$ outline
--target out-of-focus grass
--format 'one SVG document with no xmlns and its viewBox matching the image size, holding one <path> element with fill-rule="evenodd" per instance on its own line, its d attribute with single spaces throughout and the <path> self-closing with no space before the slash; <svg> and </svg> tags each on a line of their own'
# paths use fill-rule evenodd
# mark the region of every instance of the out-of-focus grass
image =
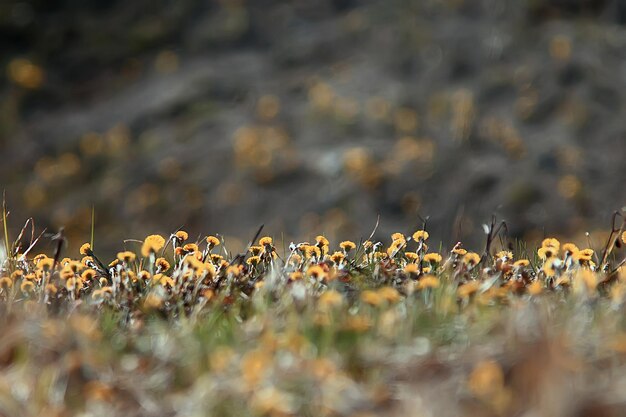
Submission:
<svg viewBox="0 0 626 417">
<path fill-rule="evenodd" d="M 427 232 L 417 231 L 412 237 L 395 233 L 389 245 L 373 241 L 331 243 L 319 235 L 314 242 L 292 243 L 286 253 L 278 253 L 271 237 L 263 237 L 241 254 L 226 254 L 221 240 L 212 236 L 191 243 L 183 230 L 166 238 L 153 234 L 108 264 L 86 243 L 81 248 L 81 260 L 29 253 L 32 238 L 22 236 L 9 246 L 0 279 L 0 415 L 261 416 L 363 416 L 386 415 L 500 416 L 519 415 L 562 416 L 624 415 L 626 400 L 623 392 L 626 346 L 624 311 L 626 288 L 623 245 L 626 239 L 623 226 L 613 228 L 606 246 L 594 251 L 546 238 L 531 260 L 515 258 L 513 252 L 488 248 L 483 254 L 468 252 L 458 244 L 448 253 L 430 252 Z M 488 231 L 491 238 L 498 234 L 493 225 Z"/>
</svg>

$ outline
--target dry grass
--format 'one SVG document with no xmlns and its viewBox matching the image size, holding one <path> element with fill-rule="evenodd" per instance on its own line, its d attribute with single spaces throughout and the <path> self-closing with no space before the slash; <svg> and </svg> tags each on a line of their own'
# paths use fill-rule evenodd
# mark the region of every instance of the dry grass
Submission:
<svg viewBox="0 0 626 417">
<path fill-rule="evenodd" d="M 98 257 L 91 241 L 80 248 L 82 259 L 61 258 L 60 253 L 32 255 L 36 234 L 22 233 L 11 246 L 7 230 L 0 282 L 0 416 L 122 415 L 127 416 L 462 416 L 617 416 L 626 414 L 626 329 L 623 317 L 626 283 L 624 226 L 614 226 L 605 247 L 583 248 L 546 238 L 537 252 L 524 255 L 496 249 L 500 230 L 494 222 L 486 228 L 488 242 L 483 253 L 468 252 L 459 243 L 448 252 L 437 253 L 428 248 L 428 233 L 420 231 L 408 237 L 397 232 L 387 244 L 375 241 L 330 243 L 321 235 L 313 242 L 292 244 L 286 253 L 278 253 L 271 238 L 257 236 L 244 254 L 229 254 L 220 239 L 210 236 L 197 242 L 189 241 L 187 232 L 179 231 L 166 238 L 154 234 L 123 251 L 108 265 Z"/>
</svg>

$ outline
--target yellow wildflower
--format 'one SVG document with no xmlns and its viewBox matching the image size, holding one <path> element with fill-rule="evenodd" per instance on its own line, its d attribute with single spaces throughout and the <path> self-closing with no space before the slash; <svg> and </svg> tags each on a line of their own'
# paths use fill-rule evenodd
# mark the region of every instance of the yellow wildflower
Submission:
<svg viewBox="0 0 626 417">
<path fill-rule="evenodd" d="M 541 283 L 537 280 L 535 280 L 529 285 L 528 285 L 527 289 L 529 294 L 535 296 L 539 294 L 543 291 L 543 287 Z"/>
<path fill-rule="evenodd" d="M 471 281 L 469 282 L 461 285 L 457 290 L 457 295 L 461 298 L 466 298 L 478 291 L 480 285 L 480 281 Z"/>
<path fill-rule="evenodd" d="M 479 263 L 481 258 L 479 254 L 473 252 L 469 252 L 465 254 L 463 259 L 465 263 L 471 267 L 475 266 Z"/>
<path fill-rule="evenodd" d="M 395 288 L 387 286 L 378 289 L 378 294 L 385 300 L 389 303 L 394 303 L 400 300 L 401 298 L 400 294 L 399 293 Z"/>
<path fill-rule="evenodd" d="M 10 278 L 5 276 L 5 277 L 0 278 L 0 289 L 4 289 L 7 290 L 13 287 L 13 280 Z"/>
<path fill-rule="evenodd" d="M 555 253 L 559 251 L 560 246 L 560 242 L 557 239 L 553 238 L 547 238 L 542 241 L 542 247 L 547 248 L 553 248 Z"/>
<path fill-rule="evenodd" d="M 84 243 L 80 248 L 79 253 L 84 256 L 91 255 L 92 253 L 92 249 L 90 243 Z"/>
<path fill-rule="evenodd" d="M 339 306 L 343 303 L 343 299 L 342 295 L 338 292 L 334 290 L 328 290 L 321 294 L 318 300 L 318 303 L 321 308 L 325 309 Z"/>
<path fill-rule="evenodd" d="M 319 265 L 313 265 L 308 268 L 306 272 L 308 277 L 312 277 L 318 280 L 324 279 L 326 275 L 324 269 Z"/>
<path fill-rule="evenodd" d="M 149 235 L 144 241 L 141 250 L 142 256 L 146 257 L 150 255 L 151 253 L 155 253 L 163 248 L 165 244 L 165 240 L 162 236 L 158 235 Z"/>
<path fill-rule="evenodd" d="M 338 252 L 334 252 L 331 256 L 331 260 L 336 264 L 340 264 L 345 258 L 345 254 L 342 252 L 336 251 Z"/>
<path fill-rule="evenodd" d="M 416 231 L 412 236 L 415 241 L 426 241 L 429 237 L 429 233 L 424 230 L 418 230 L 420 231 Z"/>
<path fill-rule="evenodd" d="M 219 245 L 220 244 L 220 240 L 217 237 L 213 236 L 208 236 L 206 239 L 207 245 L 209 248 L 210 249 L 211 249 Z"/>
<path fill-rule="evenodd" d="M 424 261 L 431 263 L 439 263 L 442 261 L 442 257 L 440 254 L 436 253 L 429 253 L 424 256 Z"/>
<path fill-rule="evenodd" d="M 537 250 L 538 257 L 544 261 L 551 258 L 557 254 L 558 250 L 558 249 L 555 248 L 550 246 L 543 246 Z"/>
<path fill-rule="evenodd" d="M 328 239 L 321 235 L 320 235 L 316 237 L 316 245 L 321 248 L 322 247 L 330 245 Z"/>
<path fill-rule="evenodd" d="M 417 274 L 419 273 L 419 269 L 418 265 L 413 263 L 410 263 L 406 265 L 403 270 L 405 274 Z"/>
<path fill-rule="evenodd" d="M 187 240 L 188 238 L 188 233 L 185 231 L 181 230 L 175 233 L 175 237 L 179 242 L 183 242 Z"/>
<path fill-rule="evenodd" d="M 505 250 L 497 252 L 496 254 L 496 258 L 506 260 L 504 261 L 513 259 L 513 253 L 509 251 L 503 251 Z"/>
<path fill-rule="evenodd" d="M 127 251 L 123 251 L 125 252 L 119 252 L 117 255 L 117 259 L 120 261 L 128 264 L 134 262 L 136 258 L 136 256 L 133 252 Z"/>
<path fill-rule="evenodd" d="M 378 306 L 383 303 L 384 299 L 380 294 L 374 291 L 370 290 L 366 290 L 361 293 L 361 300 L 364 302 L 373 306 Z"/>
<path fill-rule="evenodd" d="M 436 277 L 432 275 L 425 275 L 419 280 L 418 284 L 418 288 L 422 289 L 433 288 L 438 288 L 440 284 L 440 280 Z"/>
<path fill-rule="evenodd" d="M 97 273 L 96 272 L 94 269 L 89 268 L 89 269 L 84 270 L 81 275 L 81 277 L 84 281 L 88 282 L 94 279 L 95 278 Z"/>
<path fill-rule="evenodd" d="M 579 251 L 579 249 L 575 244 L 571 243 L 565 243 L 563 246 L 563 251 L 566 255 L 567 256 L 571 256 L 575 254 Z"/>
<path fill-rule="evenodd" d="M 253 266 L 255 266 L 259 264 L 260 262 L 260 257 L 258 256 L 250 256 L 246 261 L 247 264 Z"/>
<path fill-rule="evenodd" d="M 344 241 L 339 244 L 340 248 L 346 253 L 347 253 L 356 248 L 356 244 L 354 242 L 350 241 Z"/>
<path fill-rule="evenodd" d="M 165 258 L 161 257 L 157 258 L 155 262 L 155 266 L 157 267 L 158 272 L 164 272 L 170 269 L 170 264 Z"/>
<path fill-rule="evenodd" d="M 24 280 L 21 284 L 20 286 L 20 290 L 24 293 L 28 293 L 35 290 L 35 285 L 32 281 L 28 280 Z"/>
</svg>

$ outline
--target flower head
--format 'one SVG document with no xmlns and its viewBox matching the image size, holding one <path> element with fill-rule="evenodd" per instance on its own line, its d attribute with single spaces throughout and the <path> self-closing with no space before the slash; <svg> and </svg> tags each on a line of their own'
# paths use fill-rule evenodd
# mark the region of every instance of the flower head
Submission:
<svg viewBox="0 0 626 417">
<path fill-rule="evenodd" d="M 150 255 L 151 253 L 155 253 L 163 248 L 165 244 L 165 240 L 162 236 L 158 235 L 151 235 L 146 237 L 143 243 L 141 250 L 142 256 L 146 257 Z"/>
<path fill-rule="evenodd" d="M 425 275 L 420 279 L 418 284 L 420 289 L 435 288 L 439 287 L 440 283 L 440 280 L 436 277 L 432 275 Z"/>
<path fill-rule="evenodd" d="M 179 242 L 183 242 L 187 240 L 188 238 L 188 234 L 187 232 L 183 230 L 180 230 L 176 232 L 174 236 Z"/>
<path fill-rule="evenodd" d="M 424 260 L 425 262 L 434 263 L 440 263 L 442 260 L 442 256 L 438 253 L 429 253 L 424 256 Z"/>
<path fill-rule="evenodd" d="M 424 230 L 418 230 L 412 236 L 415 241 L 424 241 L 428 239 L 429 237 L 429 233 Z"/>
<path fill-rule="evenodd" d="M 207 245 L 209 248 L 210 249 L 219 245 L 220 244 L 220 240 L 217 237 L 213 236 L 208 236 L 206 239 Z"/>
<path fill-rule="evenodd" d="M 356 248 L 356 244 L 354 242 L 350 241 L 344 241 L 339 244 L 340 248 L 346 253 L 347 253 Z"/>
<path fill-rule="evenodd" d="M 136 257 L 135 253 L 128 251 L 123 251 L 125 252 L 120 252 L 116 255 L 118 260 L 127 264 L 131 263 L 135 261 Z"/>
<path fill-rule="evenodd" d="M 542 241 L 542 247 L 547 248 L 553 248 L 554 252 L 558 252 L 560 247 L 560 243 L 557 239 L 553 238 L 547 238 Z"/>
<path fill-rule="evenodd" d="M 477 253 L 471 252 L 469 252 L 465 254 L 463 259 L 465 263 L 471 267 L 475 266 L 476 265 L 480 262 L 480 258 L 482 258 Z"/>
<path fill-rule="evenodd" d="M 82 245 L 81 246 L 79 251 L 81 255 L 85 256 L 93 254 L 92 253 L 91 243 L 85 243 Z"/>
</svg>

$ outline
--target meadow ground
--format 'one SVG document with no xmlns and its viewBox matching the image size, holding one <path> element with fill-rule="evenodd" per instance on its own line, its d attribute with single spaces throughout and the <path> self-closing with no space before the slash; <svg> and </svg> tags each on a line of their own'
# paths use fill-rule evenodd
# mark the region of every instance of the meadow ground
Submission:
<svg viewBox="0 0 626 417">
<path fill-rule="evenodd" d="M 5 226 L 0 289 L 0 416 L 538 416 L 618 416 L 626 413 L 626 323 L 623 316 L 626 297 L 626 234 L 622 215 L 617 213 L 605 241 L 584 247 L 546 237 L 537 250 L 507 243 L 502 224 L 485 225 L 486 246 L 473 253 L 460 243 L 449 249 L 433 248 L 426 230 L 391 235 L 391 241 L 329 242 L 323 235 L 310 242 L 292 243 L 284 252 L 272 238 L 258 233 L 243 254 L 230 253 L 224 240 L 212 235 L 193 242 L 182 229 L 169 236 L 151 235 L 140 241 L 127 241 L 113 261 L 98 258 L 97 241 L 83 244 L 76 256 L 65 257 L 59 249 L 47 254 L 34 253 L 39 239 L 28 221 L 20 236 L 10 237 Z"/>
</svg>

